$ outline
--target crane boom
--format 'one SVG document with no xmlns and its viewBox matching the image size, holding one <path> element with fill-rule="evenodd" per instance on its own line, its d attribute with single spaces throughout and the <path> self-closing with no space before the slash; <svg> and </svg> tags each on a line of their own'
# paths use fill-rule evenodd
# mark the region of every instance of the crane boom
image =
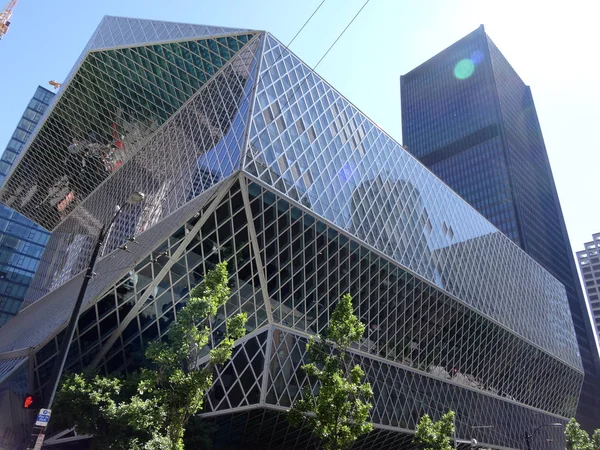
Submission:
<svg viewBox="0 0 600 450">
<path fill-rule="evenodd" d="M 0 14 L 0 40 L 6 33 L 11 23 L 10 20 L 13 10 L 16 5 L 18 0 L 9 0 L 7 4 L 4 8 Z"/>
</svg>

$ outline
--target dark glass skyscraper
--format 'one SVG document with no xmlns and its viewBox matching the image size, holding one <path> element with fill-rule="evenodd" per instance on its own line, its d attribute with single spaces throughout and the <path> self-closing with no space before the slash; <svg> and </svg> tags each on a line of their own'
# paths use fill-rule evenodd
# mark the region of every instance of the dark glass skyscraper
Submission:
<svg viewBox="0 0 600 450">
<path fill-rule="evenodd" d="M 17 313 L 23 301 L 26 292 L 30 284 L 49 236 L 49 232 L 6 205 L 0 204 L 0 326 Z M 22 116 L 5 150 L 0 159 L 0 187 L 3 182 L 47 108 L 54 94 L 39 85 Z"/>
<path fill-rule="evenodd" d="M 600 428 L 600 361 L 580 284 L 531 92 L 481 27 L 405 75 L 401 77 L 402 117 L 403 138 L 408 150 L 560 281 L 565 285 L 585 372 L 585 378 L 577 418 L 586 429 Z"/>
</svg>

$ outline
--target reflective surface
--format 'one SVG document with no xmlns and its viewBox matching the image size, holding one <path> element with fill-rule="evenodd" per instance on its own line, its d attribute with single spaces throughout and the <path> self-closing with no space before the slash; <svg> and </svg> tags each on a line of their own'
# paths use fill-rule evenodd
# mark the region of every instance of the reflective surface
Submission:
<svg viewBox="0 0 600 450">
<path fill-rule="evenodd" d="M 240 154 L 249 107 L 249 96 L 256 76 L 258 40 L 256 39 L 244 47 L 230 64 L 223 68 L 162 126 L 153 134 L 148 135 L 128 161 L 105 181 L 101 188 L 91 194 L 62 221 L 52 234 L 35 280 L 26 298 L 26 304 L 30 304 L 68 280 L 86 267 L 98 232 L 102 224 L 108 224 L 114 215 L 116 205 L 123 206 L 123 212 L 108 234 L 101 256 L 109 253 L 124 243 L 126 239 L 146 230 L 175 211 L 191 199 L 231 173 L 239 167 Z M 146 196 L 143 203 L 135 205 L 124 204 L 133 191 L 143 192 Z"/>
<path fill-rule="evenodd" d="M 68 370 L 75 371 L 92 366 L 106 373 L 136 370 L 142 359 L 143 350 L 150 341 L 164 335 L 193 288 L 218 261 L 227 260 L 231 271 L 231 298 L 212 320 L 213 338 L 218 339 L 225 319 L 243 310 L 249 314 L 248 335 L 234 353 L 234 359 L 219 371 L 207 400 L 206 411 L 209 415 L 255 405 L 264 397 L 266 404 L 287 409 L 298 396 L 305 381 L 302 366 L 307 333 L 323 333 L 338 297 L 344 292 L 352 292 L 357 315 L 369 328 L 355 352 L 376 390 L 376 406 L 371 419 L 378 425 L 412 429 L 423 411 L 438 416 L 448 409 L 460 410 L 459 429 L 462 437 L 468 437 L 472 424 L 498 424 L 498 429 L 485 435 L 486 442 L 518 448 L 521 427 L 557 417 L 543 415 L 542 410 L 565 418 L 573 413 L 582 379 L 581 374 L 395 264 L 285 200 L 281 195 L 242 178 L 240 182 L 222 183 L 223 200 L 201 201 L 201 210 L 164 241 L 139 240 L 150 253 L 140 261 L 128 267 L 123 251 L 103 260 L 97 269 L 107 276 L 107 269 L 118 265 L 115 272 L 126 273 L 115 283 L 102 289 L 103 295 L 94 295 L 80 318 L 68 361 Z M 58 349 L 61 333 L 36 352 L 34 366 L 36 388 L 43 389 Z M 50 294 L 63 298 L 67 284 Z M 254 238 L 261 252 L 255 254 Z M 45 299 L 32 306 L 41 308 Z"/>
<path fill-rule="evenodd" d="M 269 36 L 265 50 L 254 110 L 245 169 L 329 221 L 359 238 L 413 271 L 577 368 L 581 368 L 575 337 L 563 286 L 544 270 L 411 156 L 387 135 L 275 40 Z"/>
<path fill-rule="evenodd" d="M 0 326 L 16 314 L 20 308 L 38 265 L 49 235 L 48 231 L 7 206 L 0 204 Z M 39 122 L 44 112 L 52 100 L 54 94 L 43 87 L 39 86 L 18 123 L 17 127 L 0 159 L 0 187 L 4 182 L 5 178 L 23 150 L 35 127 Z"/>
<path fill-rule="evenodd" d="M 151 21 L 120 20 L 113 27 L 105 20 L 99 30 L 109 30 L 94 36 L 88 46 L 93 50 L 84 57 L 76 73 L 63 90 L 20 162 L 7 181 L 1 200 L 51 231 L 101 183 L 138 152 L 146 139 L 170 117 L 252 38 L 252 34 L 246 33 L 183 42 L 165 43 L 135 47 L 99 50 L 94 46 L 120 45 L 133 39 L 129 36 L 133 21 L 143 30 Z M 199 118 L 208 133 L 217 133 L 219 127 L 225 128 L 223 110 L 232 107 L 228 99 L 213 100 L 211 109 L 199 111 L 205 118 Z M 179 26 L 172 27 L 159 23 L 155 30 L 157 40 L 176 39 L 182 36 Z M 243 88 L 232 77 L 245 76 L 234 69 L 228 82 L 236 96 Z M 197 27 L 204 29 L 205 34 L 217 34 L 224 29 L 211 30 L 206 27 Z M 141 30 L 137 40 L 147 43 Z"/>
</svg>

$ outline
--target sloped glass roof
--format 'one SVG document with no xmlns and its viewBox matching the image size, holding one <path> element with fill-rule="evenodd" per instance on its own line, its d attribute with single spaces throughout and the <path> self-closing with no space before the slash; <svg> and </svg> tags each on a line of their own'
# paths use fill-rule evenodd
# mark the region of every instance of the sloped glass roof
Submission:
<svg viewBox="0 0 600 450">
<path fill-rule="evenodd" d="M 100 184 L 134 155 L 142 143 L 187 101 L 253 38 L 252 32 L 133 47 L 93 50 L 87 54 L 31 142 L 5 184 L 0 199 L 5 203 L 46 228 L 51 230 Z M 157 33 L 165 39 L 175 36 L 181 37 L 187 33 L 161 34 L 159 26 Z M 112 43 L 131 42 L 129 38 L 113 38 Z M 92 39 L 92 45 L 100 43 L 97 33 Z M 101 34 L 106 33 L 105 26 L 100 26 Z"/>
</svg>

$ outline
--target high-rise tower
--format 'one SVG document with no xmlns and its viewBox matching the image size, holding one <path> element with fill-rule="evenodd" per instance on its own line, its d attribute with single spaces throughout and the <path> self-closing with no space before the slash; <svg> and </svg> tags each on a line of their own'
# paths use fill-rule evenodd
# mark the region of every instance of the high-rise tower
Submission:
<svg viewBox="0 0 600 450">
<path fill-rule="evenodd" d="M 586 374 L 577 416 L 586 429 L 600 428 L 600 361 L 566 229 L 531 92 L 481 27 L 401 77 L 402 118 L 403 139 L 408 150 L 560 281 L 566 289 L 584 368 Z"/>
<path fill-rule="evenodd" d="M 32 280 L 42 254 L 49 235 L 48 231 L 7 206 L 0 204 L 0 326 L 17 313 L 21 306 L 27 290 Z M 48 107 L 55 94 L 39 85 L 18 123 L 4 152 L 0 158 L 0 187 L 13 165 L 18 158 L 32 133 Z"/>
</svg>

